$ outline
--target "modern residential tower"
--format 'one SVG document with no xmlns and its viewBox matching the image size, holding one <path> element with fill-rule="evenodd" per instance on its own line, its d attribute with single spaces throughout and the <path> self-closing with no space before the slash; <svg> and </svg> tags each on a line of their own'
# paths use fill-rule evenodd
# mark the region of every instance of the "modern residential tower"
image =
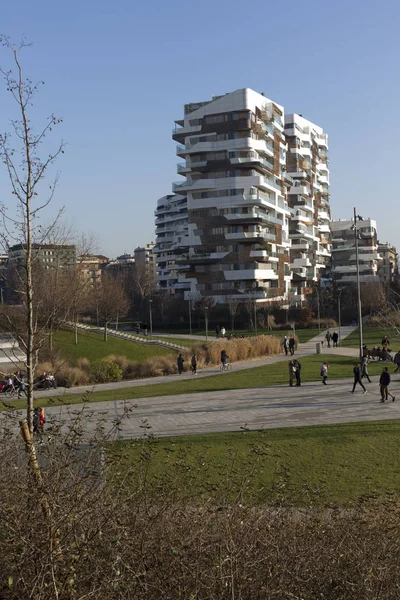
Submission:
<svg viewBox="0 0 400 600">
<path fill-rule="evenodd" d="M 286 179 L 286 143 L 284 135 L 284 108 L 253 90 L 246 88 L 202 102 L 185 105 L 184 117 L 176 122 L 173 138 L 179 143 L 177 154 L 186 161 L 178 166 L 178 171 L 185 179 L 175 184 L 172 190 L 187 197 L 188 221 L 187 252 L 174 259 L 185 268 L 184 281 L 190 285 L 190 297 L 211 296 L 218 302 L 225 302 L 232 296 L 242 301 L 252 299 L 262 302 L 285 297 L 289 289 L 291 276 L 289 264 L 289 209 L 285 194 L 292 183 Z M 161 241 L 157 235 L 157 249 Z M 158 264 L 162 266 L 159 255 Z"/>
</svg>

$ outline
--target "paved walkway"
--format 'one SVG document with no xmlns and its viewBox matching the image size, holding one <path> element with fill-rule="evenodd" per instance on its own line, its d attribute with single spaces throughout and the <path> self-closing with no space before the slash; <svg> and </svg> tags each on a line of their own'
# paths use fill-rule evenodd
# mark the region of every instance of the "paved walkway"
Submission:
<svg viewBox="0 0 400 600">
<path fill-rule="evenodd" d="M 352 394 L 352 380 L 335 380 L 324 386 L 319 382 L 306 383 L 301 387 L 277 386 L 239 390 L 233 390 L 106 402 L 86 405 L 77 405 L 46 408 L 48 424 L 53 420 L 69 425 L 81 411 L 87 414 L 87 432 L 92 435 L 100 421 L 109 429 L 128 411 L 113 435 L 114 439 L 138 438 L 149 432 L 157 436 L 187 435 L 204 433 L 251 430 L 352 422 L 394 419 L 400 419 L 400 377 L 394 381 L 390 391 L 399 397 L 395 402 L 379 403 L 378 377 L 374 377 L 371 384 L 367 384 L 368 393 L 364 395 L 360 387 Z"/>
<path fill-rule="evenodd" d="M 102 384 L 79 386 L 67 389 L 59 387 L 57 391 L 51 390 L 39 390 L 35 392 L 35 397 L 53 397 L 68 394 L 84 394 L 88 392 L 99 391 L 105 391 L 119 389 L 139 387 L 145 385 L 151 385 L 181 380 L 185 378 L 192 378 L 190 371 L 187 371 L 181 376 L 177 374 L 173 375 L 148 378 Z M 288 360 L 288 358 L 285 354 L 273 355 L 275 356 L 264 357 L 238 362 L 234 364 L 234 372 L 256 367 Z M 300 357 L 315 354 L 316 350 L 316 343 L 324 340 L 325 331 L 306 343 L 300 344 L 295 356 Z M 322 348 L 322 354 L 335 354 L 356 357 L 358 350 L 354 348 L 327 348 L 325 343 Z M 219 366 L 213 366 L 202 369 L 198 373 L 197 378 L 201 378 L 218 374 L 220 371 Z M 356 328 L 350 327 L 342 327 L 342 339 L 348 336 Z"/>
</svg>

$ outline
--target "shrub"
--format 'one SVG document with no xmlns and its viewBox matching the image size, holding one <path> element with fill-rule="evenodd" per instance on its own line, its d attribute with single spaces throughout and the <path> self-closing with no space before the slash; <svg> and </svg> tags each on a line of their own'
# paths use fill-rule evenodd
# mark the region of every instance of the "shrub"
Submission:
<svg viewBox="0 0 400 600">
<path fill-rule="evenodd" d="M 92 382 L 99 383 L 106 383 L 110 382 L 119 381 L 122 379 L 123 372 L 120 366 L 111 360 L 104 359 L 102 360 L 93 362 L 90 369 L 90 378 Z"/>
<path fill-rule="evenodd" d="M 85 357 L 83 357 L 78 359 L 76 364 L 77 366 L 78 367 L 84 371 L 89 372 L 90 368 L 90 360 Z"/>
<path fill-rule="evenodd" d="M 78 367 L 73 367 L 66 365 L 62 365 L 59 369 L 55 370 L 54 373 L 58 382 L 66 387 L 85 385 L 89 383 L 89 377 L 88 373 Z"/>
</svg>

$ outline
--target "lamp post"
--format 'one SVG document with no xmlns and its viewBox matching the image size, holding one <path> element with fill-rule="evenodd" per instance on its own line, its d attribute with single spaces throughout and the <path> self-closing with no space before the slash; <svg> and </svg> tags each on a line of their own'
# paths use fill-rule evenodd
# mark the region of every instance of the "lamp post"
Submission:
<svg viewBox="0 0 400 600">
<path fill-rule="evenodd" d="M 188 300 L 189 319 L 189 328 L 190 336 L 192 333 L 192 324 L 191 307 L 191 297 L 189 297 Z"/>
<path fill-rule="evenodd" d="M 341 298 L 342 288 L 339 288 L 338 291 L 338 314 L 339 332 L 339 347 L 341 344 Z"/>
<path fill-rule="evenodd" d="M 152 338 L 153 329 L 152 320 L 152 299 L 149 299 L 149 314 L 150 332 L 150 338 Z"/>
<path fill-rule="evenodd" d="M 257 337 L 257 309 L 256 300 L 254 300 L 254 326 L 255 334 Z"/>
<path fill-rule="evenodd" d="M 318 326 L 319 334 L 321 331 L 320 312 L 320 299 L 319 292 L 317 288 L 314 289 L 316 289 L 317 299 L 317 312 L 318 322 Z"/>
<path fill-rule="evenodd" d="M 362 222 L 363 218 L 356 214 L 356 209 L 354 206 L 354 217 L 352 229 L 354 230 L 355 241 L 356 255 L 356 271 L 357 279 L 358 311 L 359 335 L 359 353 L 360 359 L 362 359 L 363 353 L 363 341 L 362 318 L 361 293 L 360 283 L 359 260 L 359 251 L 358 244 L 359 236 L 357 230 L 357 220 Z"/>
<path fill-rule="evenodd" d="M 205 307 L 204 312 L 205 316 L 205 320 L 206 336 L 206 341 L 208 341 L 208 307 Z"/>
</svg>

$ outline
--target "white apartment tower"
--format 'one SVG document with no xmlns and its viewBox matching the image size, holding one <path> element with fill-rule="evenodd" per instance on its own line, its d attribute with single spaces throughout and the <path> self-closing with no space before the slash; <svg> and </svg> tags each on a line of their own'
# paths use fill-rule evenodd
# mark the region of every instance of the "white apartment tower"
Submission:
<svg viewBox="0 0 400 600">
<path fill-rule="evenodd" d="M 242 301 L 251 298 L 260 303 L 265 303 L 272 299 L 285 297 L 290 287 L 291 275 L 289 264 L 289 220 L 290 212 L 285 194 L 292 183 L 285 176 L 287 147 L 284 132 L 284 108 L 253 90 L 245 88 L 202 102 L 185 105 L 184 117 L 176 122 L 173 139 L 180 143 L 176 154 L 185 160 L 178 167 L 178 173 L 185 177 L 173 186 L 174 192 L 187 196 L 188 224 L 187 251 L 172 259 L 181 264 L 186 272 L 179 275 L 179 282 L 190 286 L 190 297 L 211 296 L 218 302 L 225 302 L 232 296 Z M 166 265 L 159 255 L 159 273 Z M 157 229 L 157 253 L 162 242 Z M 162 217 L 157 207 L 157 218 Z"/>
<path fill-rule="evenodd" d="M 288 144 L 287 161 L 287 175 L 294 181 L 288 192 L 288 203 L 292 213 L 289 235 L 291 240 L 290 265 L 293 272 L 291 294 L 292 299 L 302 300 L 311 290 L 312 283 L 325 276 L 330 267 L 331 253 L 331 238 L 330 227 L 331 217 L 329 199 L 328 137 L 321 128 L 297 114 L 287 114 L 285 118 L 285 137 Z"/>
<path fill-rule="evenodd" d="M 354 284 L 357 282 L 356 259 L 356 250 L 355 235 L 353 227 L 353 220 L 336 220 L 331 222 L 333 243 L 332 256 L 332 277 L 335 282 L 340 285 L 345 284 Z M 382 261 L 378 249 L 378 244 L 377 235 L 376 222 L 368 217 L 357 223 L 360 283 L 379 282 L 378 270 Z"/>
<path fill-rule="evenodd" d="M 185 262 L 188 250 L 188 213 L 186 196 L 170 194 L 160 198 L 157 202 L 157 208 L 155 212 L 156 238 L 156 244 L 152 251 L 156 254 L 157 283 L 159 290 L 167 291 L 171 294 L 184 296 L 184 292 L 190 292 L 190 282 L 185 280 L 184 273 L 189 269 Z"/>
</svg>

